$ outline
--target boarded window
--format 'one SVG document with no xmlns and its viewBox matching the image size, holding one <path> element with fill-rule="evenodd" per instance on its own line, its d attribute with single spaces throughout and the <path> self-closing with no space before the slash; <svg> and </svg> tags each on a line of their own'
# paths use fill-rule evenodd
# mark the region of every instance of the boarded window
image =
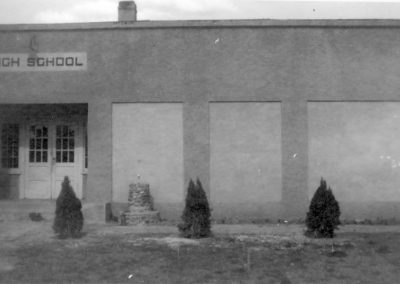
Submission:
<svg viewBox="0 0 400 284">
<path fill-rule="evenodd" d="M 281 103 L 271 102 L 217 102 L 210 104 L 210 164 L 211 198 L 213 202 L 236 203 L 262 203 L 281 200 L 281 163 Z"/>
<path fill-rule="evenodd" d="M 396 102 L 309 102 L 308 106 L 309 120 L 309 197 L 312 197 L 319 184 L 321 177 L 325 178 L 334 191 L 335 196 L 339 201 L 354 202 L 400 201 L 400 103 Z"/>
<path fill-rule="evenodd" d="M 130 184 L 138 181 L 149 183 L 151 187 L 151 192 L 155 200 L 159 202 L 181 202 L 183 198 L 183 134 L 182 103 L 118 103 L 113 105 L 113 158 L 113 201 L 126 203 Z"/>
</svg>

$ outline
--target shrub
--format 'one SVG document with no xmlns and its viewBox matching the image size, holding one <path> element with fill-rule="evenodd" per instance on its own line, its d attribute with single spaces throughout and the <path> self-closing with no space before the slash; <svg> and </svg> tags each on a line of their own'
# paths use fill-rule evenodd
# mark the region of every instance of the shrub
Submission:
<svg viewBox="0 0 400 284">
<path fill-rule="evenodd" d="M 78 237 L 80 233 L 83 226 L 83 215 L 81 211 L 82 206 L 80 200 L 76 196 L 74 191 L 67 176 L 66 175 L 62 184 L 62 188 L 60 193 L 56 201 L 56 206 L 55 217 L 53 225 L 53 231 L 61 237 Z"/>
<path fill-rule="evenodd" d="M 210 210 L 209 205 L 205 191 L 204 191 L 201 183 L 198 178 L 195 184 L 191 179 L 188 187 L 185 203 L 185 207 L 182 215 L 182 219 L 183 223 L 179 224 L 178 228 L 182 236 L 189 238 L 197 238 L 208 237 L 211 233 Z"/>
<path fill-rule="evenodd" d="M 309 211 L 306 217 L 307 233 L 316 237 L 320 237 L 325 238 L 327 237 L 332 238 L 334 235 L 334 230 L 337 229 L 340 222 L 339 218 L 340 214 L 340 210 L 339 205 L 334 196 L 330 187 L 328 188 L 325 180 L 321 178 L 320 185 L 316 191 L 312 199 L 309 207 Z"/>
</svg>

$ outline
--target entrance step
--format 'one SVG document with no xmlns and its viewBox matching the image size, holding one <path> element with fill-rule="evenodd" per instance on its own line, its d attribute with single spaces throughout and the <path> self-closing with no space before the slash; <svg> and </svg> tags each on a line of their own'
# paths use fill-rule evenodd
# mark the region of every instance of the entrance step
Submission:
<svg viewBox="0 0 400 284">
<path fill-rule="evenodd" d="M 31 200 L 24 199 L 20 200 L 0 200 L 0 221 L 15 221 L 30 220 L 30 214 L 34 212 L 37 217 L 39 213 L 45 220 L 53 220 L 55 214 L 56 200 Z"/>
</svg>

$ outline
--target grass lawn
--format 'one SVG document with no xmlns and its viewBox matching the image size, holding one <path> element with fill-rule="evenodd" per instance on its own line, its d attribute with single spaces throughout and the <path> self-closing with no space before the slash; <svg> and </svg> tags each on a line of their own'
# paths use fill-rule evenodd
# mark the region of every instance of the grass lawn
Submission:
<svg viewBox="0 0 400 284">
<path fill-rule="evenodd" d="M 0 248 L 0 283 L 202 283 L 398 283 L 400 276 L 400 235 L 398 227 L 395 231 L 377 229 L 372 232 L 363 232 L 356 229 L 338 231 L 338 236 L 333 241 L 329 240 L 313 240 L 303 237 L 300 227 L 287 233 L 283 232 L 266 232 L 233 233 L 227 234 L 217 228 L 213 238 L 194 240 L 179 239 L 171 226 L 154 232 L 133 232 L 129 228 L 95 225 L 85 226 L 85 236 L 79 239 L 58 240 L 51 234 L 51 224 L 42 222 L 27 230 L 22 230 L 14 235 L 9 232 L 0 231 L 0 240 L 3 244 Z"/>
</svg>

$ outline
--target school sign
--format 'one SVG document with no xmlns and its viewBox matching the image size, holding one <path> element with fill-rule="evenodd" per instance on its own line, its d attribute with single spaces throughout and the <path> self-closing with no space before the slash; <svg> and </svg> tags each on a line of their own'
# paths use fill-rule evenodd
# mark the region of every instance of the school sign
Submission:
<svg viewBox="0 0 400 284">
<path fill-rule="evenodd" d="M 29 54 L 19 53 L 21 54 L 4 53 L 0 54 L 0 72 L 16 72 L 39 71 L 83 71 L 87 70 L 87 54 L 82 52 L 78 53 L 72 52 L 70 53 L 39 53 Z"/>
</svg>

